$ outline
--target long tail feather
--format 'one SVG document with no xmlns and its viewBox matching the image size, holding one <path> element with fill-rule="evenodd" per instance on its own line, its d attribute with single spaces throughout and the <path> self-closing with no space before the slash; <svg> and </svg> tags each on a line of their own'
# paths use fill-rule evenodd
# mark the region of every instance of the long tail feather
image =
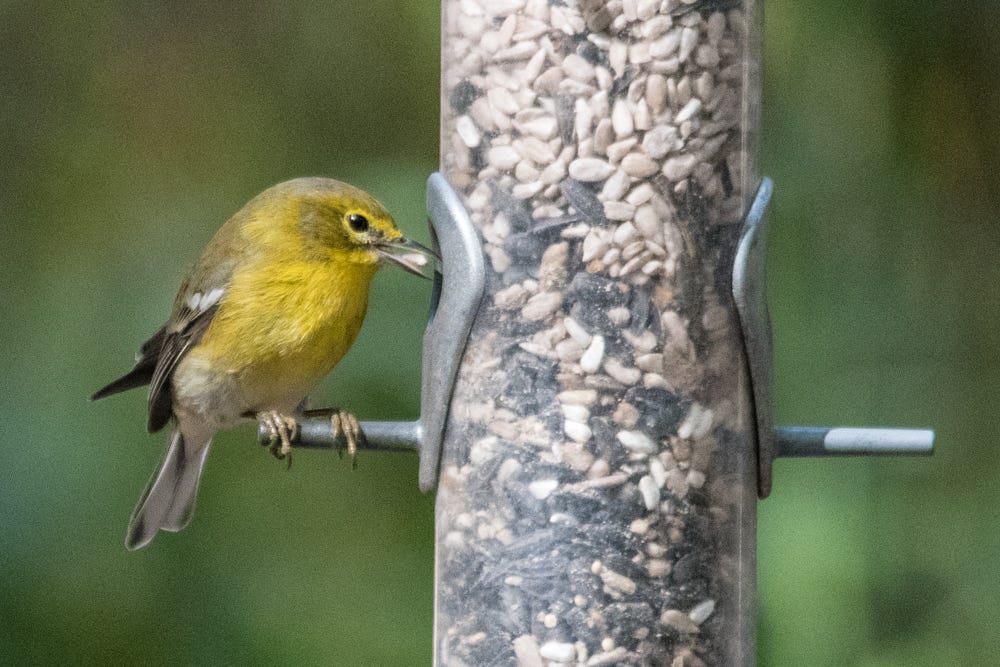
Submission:
<svg viewBox="0 0 1000 667">
<path fill-rule="evenodd" d="M 151 478 L 130 519 L 125 546 L 130 550 L 136 550 L 149 544 L 159 530 L 174 532 L 184 529 L 192 518 L 200 478 L 211 440 L 211 434 L 206 436 L 184 435 L 179 428 L 171 433 L 169 444 L 163 461 Z"/>
</svg>

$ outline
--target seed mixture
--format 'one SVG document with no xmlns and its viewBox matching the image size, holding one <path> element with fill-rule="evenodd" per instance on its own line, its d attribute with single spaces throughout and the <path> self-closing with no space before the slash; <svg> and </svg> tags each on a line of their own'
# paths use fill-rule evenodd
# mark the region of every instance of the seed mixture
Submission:
<svg viewBox="0 0 1000 667">
<path fill-rule="evenodd" d="M 756 106 L 745 93 L 755 88 L 751 0 L 448 0 L 444 6 L 442 171 L 459 194 L 481 234 L 489 281 L 462 365 L 449 417 L 438 495 L 436 662 L 441 665 L 712 665 L 752 661 L 747 600 L 752 600 L 755 486 L 744 365 L 729 296 L 729 269 L 740 219 L 754 190 Z"/>
</svg>

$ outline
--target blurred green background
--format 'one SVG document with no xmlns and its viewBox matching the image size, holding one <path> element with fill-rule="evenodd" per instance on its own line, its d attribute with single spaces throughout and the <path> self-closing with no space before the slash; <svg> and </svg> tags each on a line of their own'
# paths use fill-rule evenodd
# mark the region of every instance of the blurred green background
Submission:
<svg viewBox="0 0 1000 667">
<path fill-rule="evenodd" d="M 207 469 L 196 520 L 182 535 L 161 535 L 149 549 L 131 555 L 122 548 L 126 519 L 163 446 L 163 437 L 145 434 L 142 391 L 90 405 L 84 397 L 128 368 L 137 344 L 161 324 L 181 276 L 221 221 L 264 187 L 296 175 L 330 175 L 375 192 L 416 239 L 425 241 L 424 178 L 437 166 L 439 7 L 434 3 L 375 1 L 366 3 L 298 1 L 272 5 L 138 2 L 0 4 L 0 274 L 3 289 L 0 485 L 0 663 L 61 663 L 422 665 L 431 661 L 433 497 L 417 492 L 415 456 L 364 454 L 356 470 L 329 453 L 300 453 L 290 473 L 254 444 L 250 426 L 219 436 Z M 763 665 L 986 665 L 1000 657 L 1000 543 L 996 400 L 998 372 L 1000 149 L 1000 6 L 993 2 L 771 0 L 766 9 L 763 165 L 776 182 L 770 254 L 779 422 L 934 427 L 939 432 L 936 456 L 919 460 L 779 461 L 774 494 L 760 506 L 759 662 Z M 314 402 L 347 406 L 366 418 L 414 417 L 418 406 L 419 344 L 429 290 L 401 272 L 386 271 L 376 279 L 369 321 L 354 349 Z"/>
</svg>

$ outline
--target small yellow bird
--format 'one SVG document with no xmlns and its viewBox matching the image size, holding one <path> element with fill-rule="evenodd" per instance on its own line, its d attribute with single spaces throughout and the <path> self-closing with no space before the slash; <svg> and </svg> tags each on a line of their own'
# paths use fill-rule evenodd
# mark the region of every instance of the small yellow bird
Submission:
<svg viewBox="0 0 1000 667">
<path fill-rule="evenodd" d="M 307 393 L 339 362 L 355 340 L 366 314 L 370 283 L 381 264 L 390 262 L 420 276 L 430 250 L 404 237 L 385 208 L 366 192 L 345 183 L 325 178 L 299 178 L 273 186 L 253 199 L 219 229 L 182 285 L 167 323 L 142 345 L 136 364 L 131 372 L 96 392 L 91 400 L 149 384 L 148 431 L 157 432 L 173 418 L 175 423 L 164 460 L 151 479 L 131 516 L 125 544 L 130 551 L 146 546 L 159 530 L 178 531 L 190 523 L 201 473 L 215 431 L 253 418 L 266 424 L 272 435 L 272 451 L 279 459 L 290 455 L 289 435 L 293 433 Z M 336 435 L 344 436 L 352 456 L 361 433 L 357 421 L 351 414 L 335 412 L 331 421 Z"/>
</svg>

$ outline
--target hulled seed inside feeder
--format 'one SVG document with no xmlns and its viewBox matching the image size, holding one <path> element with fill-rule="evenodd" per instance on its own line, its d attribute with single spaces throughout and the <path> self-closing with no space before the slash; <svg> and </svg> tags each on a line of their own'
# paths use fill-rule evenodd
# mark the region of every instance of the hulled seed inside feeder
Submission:
<svg viewBox="0 0 1000 667">
<path fill-rule="evenodd" d="M 743 117 L 746 21 L 741 0 L 445 0 L 443 50 L 445 99 L 442 171 L 460 194 L 483 238 L 491 292 L 481 306 L 455 391 L 438 502 L 441 529 L 438 654 L 454 664 L 642 664 L 726 663 L 731 655 L 720 618 L 734 612 L 738 590 L 731 547 L 715 540 L 739 516 L 739 445 L 745 425 L 733 407 L 743 368 L 734 356 L 727 301 L 711 278 L 745 202 Z"/>
</svg>

